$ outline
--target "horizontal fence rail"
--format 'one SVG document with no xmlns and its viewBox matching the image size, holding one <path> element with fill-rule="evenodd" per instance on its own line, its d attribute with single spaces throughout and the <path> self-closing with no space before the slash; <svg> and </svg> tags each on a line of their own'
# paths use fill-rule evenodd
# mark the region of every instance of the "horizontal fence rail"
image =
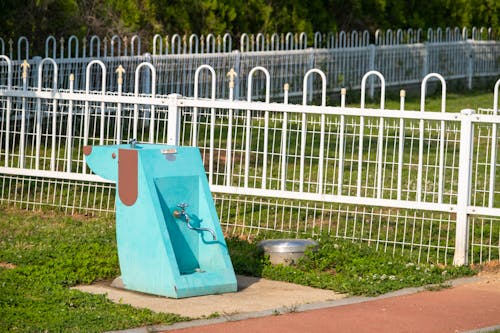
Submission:
<svg viewBox="0 0 500 333">
<path fill-rule="evenodd" d="M 409 251 L 418 260 L 460 264 L 498 259 L 500 250 L 500 178 L 498 163 L 499 136 L 498 93 L 500 80 L 496 83 L 493 110 L 477 112 L 465 110 L 461 113 L 446 112 L 446 82 L 440 74 L 431 73 L 421 82 L 421 110 L 405 110 L 405 94 L 401 92 L 401 108 L 395 111 L 384 106 L 386 79 L 379 71 L 368 71 L 361 79 L 361 107 L 347 107 L 345 103 L 346 90 L 342 89 L 340 106 L 326 106 L 328 76 L 318 68 L 309 69 L 298 84 L 302 87 L 302 104 L 289 103 L 289 85 L 283 84 L 281 102 L 271 102 L 272 78 L 269 69 L 260 65 L 248 70 L 246 101 L 235 98 L 237 72 L 231 71 L 225 76 L 229 98 L 220 99 L 217 94 L 217 83 L 221 78 L 213 67 L 206 65 L 198 67 L 194 74 L 193 97 L 158 93 L 155 84 L 158 73 L 149 61 L 137 64 L 134 92 L 123 91 L 123 68 L 117 67 L 117 90 L 107 91 L 106 65 L 98 60 L 87 66 L 87 88 L 75 89 L 73 76 L 62 88 L 55 61 L 47 58 L 37 68 L 41 75 L 45 66 L 53 66 L 53 76 L 45 83 L 40 78 L 36 86 L 29 85 L 25 75 L 22 88 L 11 85 L 12 70 L 0 79 L 8 84 L 0 87 L 0 185 L 1 201 L 27 207 L 54 205 L 72 211 L 76 210 L 114 212 L 114 185 L 90 173 L 83 158 L 83 146 L 124 143 L 133 138 L 140 142 L 199 146 L 223 226 L 230 233 L 250 233 L 277 231 L 285 233 L 328 234 L 332 236 L 366 241 L 386 251 L 400 252 Z M 442 109 L 438 112 L 425 110 L 425 97 L 429 81 L 437 82 L 442 92 Z M 380 107 L 372 110 L 364 105 L 371 79 L 380 86 Z M 99 89 L 90 89 L 89 70 L 94 66 L 101 69 Z M 316 105 L 309 104 L 310 80 L 318 84 L 321 94 Z M 149 91 L 141 90 L 139 76 L 149 72 L 151 83 Z M 259 89 L 264 89 L 264 101 L 254 101 Z M 255 86 L 256 77 L 263 77 L 264 86 Z M 200 92 L 203 78 L 207 80 L 208 88 Z"/>
</svg>

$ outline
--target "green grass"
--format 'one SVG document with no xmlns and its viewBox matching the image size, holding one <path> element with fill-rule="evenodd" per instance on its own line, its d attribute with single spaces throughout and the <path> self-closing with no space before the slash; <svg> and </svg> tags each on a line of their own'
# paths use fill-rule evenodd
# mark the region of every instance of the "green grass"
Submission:
<svg viewBox="0 0 500 333">
<path fill-rule="evenodd" d="M 459 112 L 463 109 L 470 108 L 476 110 L 479 108 L 493 108 L 493 89 L 489 90 L 479 90 L 455 92 L 447 92 L 446 97 L 446 112 Z M 441 90 L 439 86 L 435 93 L 427 96 L 425 110 L 439 112 L 441 111 Z M 387 109 L 400 110 L 400 99 L 398 94 L 389 94 L 386 98 L 385 108 Z M 405 109 L 420 111 L 420 93 L 406 98 Z M 380 104 L 380 100 L 367 100 L 366 107 L 371 108 L 379 108 Z M 359 107 L 359 98 L 350 102 L 350 106 L 355 107 Z M 380 97 L 377 94 L 376 99 Z"/>
<path fill-rule="evenodd" d="M 327 237 L 319 238 L 319 248 L 315 251 L 307 250 L 303 258 L 294 266 L 271 265 L 267 258 L 259 250 L 255 243 L 251 244 L 235 238 L 227 240 L 235 270 L 241 273 L 277 280 L 290 282 L 355 295 L 374 296 L 403 288 L 433 285 L 441 285 L 446 281 L 453 278 L 475 274 L 473 269 L 464 265 L 460 267 L 436 265 L 429 263 L 413 264 L 408 256 L 377 251 L 365 243 L 354 242 Z"/>
<path fill-rule="evenodd" d="M 98 332 L 157 324 L 169 324 L 188 319 L 172 314 L 160 314 L 110 302 L 105 296 L 85 294 L 70 287 L 116 277 L 119 273 L 115 239 L 115 226 L 113 218 L 68 217 L 59 212 L 49 210 L 33 212 L 0 207 L 0 264 L 0 287 L 0 332 Z M 409 286 L 438 285 L 451 278 L 474 274 L 473 270 L 467 267 L 447 267 L 429 264 L 413 264 L 410 257 L 378 251 L 365 244 L 335 239 L 329 236 L 318 238 L 320 245 L 317 252 L 308 251 L 305 257 L 295 267 L 273 266 L 255 244 L 232 237 L 227 240 L 236 274 L 249 275 L 296 283 L 354 295 L 377 295 Z"/>
<path fill-rule="evenodd" d="M 31 213 L 0 208 L 0 262 L 16 265 L 14 269 L 0 269 L 0 332 L 100 332 L 160 323 L 167 324 L 187 319 L 173 314 L 159 314 L 125 305 L 115 304 L 107 300 L 105 296 L 92 295 L 69 289 L 73 285 L 94 283 L 94 281 L 116 277 L 119 273 L 114 232 L 114 221 L 110 219 L 73 218 L 53 213 Z"/>
</svg>

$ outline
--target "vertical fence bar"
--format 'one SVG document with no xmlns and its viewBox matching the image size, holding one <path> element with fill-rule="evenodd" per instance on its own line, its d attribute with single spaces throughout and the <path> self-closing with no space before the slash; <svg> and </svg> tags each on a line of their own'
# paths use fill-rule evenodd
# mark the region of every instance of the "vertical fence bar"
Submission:
<svg viewBox="0 0 500 333">
<path fill-rule="evenodd" d="M 405 121 L 403 117 L 400 118 L 399 131 L 398 162 L 397 193 L 397 200 L 402 200 L 402 180 L 403 176 L 402 174 L 403 170 L 404 154 L 405 128 Z M 400 90 L 400 111 L 403 112 L 405 111 L 405 100 L 406 94 L 405 90 Z"/>
<path fill-rule="evenodd" d="M 57 132 L 56 134 L 57 128 L 57 105 L 58 101 L 54 98 L 52 104 L 53 102 L 52 113 L 52 122 L 51 145 L 50 171 L 55 171 L 56 165 L 56 143 Z M 54 82 L 53 93 L 57 93 L 57 67 L 55 67 L 54 76 Z"/>
<path fill-rule="evenodd" d="M 228 128 L 226 148 L 226 186 L 230 186 L 232 182 L 232 142 L 233 120 L 234 113 L 233 109 L 229 109 L 228 114 Z M 234 70 L 234 68 L 230 68 L 232 69 L 225 75 L 229 78 L 229 102 L 233 101 L 234 97 L 235 78 L 237 74 Z"/>
<path fill-rule="evenodd" d="M 287 139 L 288 113 L 284 111 L 283 115 L 282 126 L 281 149 L 281 190 L 284 191 L 286 190 L 287 162 Z M 285 82 L 284 87 L 284 105 L 288 104 L 288 100 L 289 84 Z"/>
<path fill-rule="evenodd" d="M 40 154 L 42 134 L 42 118 L 41 103 L 41 99 L 39 96 L 37 99 L 36 116 L 36 122 L 35 129 L 36 133 L 35 164 L 35 169 L 39 170 Z M 52 91 L 54 94 L 57 90 L 57 84 L 58 68 L 56 63 L 53 59 L 49 58 L 44 58 L 40 63 L 38 69 L 38 84 L 37 91 L 41 93 L 42 87 L 42 81 L 43 77 L 42 73 L 45 62 L 51 62 L 53 66 L 54 70 L 53 77 L 53 86 Z M 55 163 L 56 131 L 56 112 L 57 108 L 56 101 L 54 98 L 53 103 L 52 128 L 52 139 L 50 165 L 50 170 L 54 171 Z"/>
<path fill-rule="evenodd" d="M 496 145 L 497 137 L 497 124 L 493 122 L 492 127 L 492 141 L 490 157 L 490 169 L 488 201 L 488 207 L 492 208 L 494 203 L 495 185 L 496 166 L 497 160 L 497 143 Z M 494 91 L 493 114 L 498 116 L 498 102 L 500 83 L 500 78 L 496 83 L 494 87 Z"/>
<path fill-rule="evenodd" d="M 453 261 L 454 265 L 466 265 L 468 261 L 469 220 L 469 216 L 467 212 L 470 203 L 471 177 L 472 167 L 473 134 L 472 117 L 475 111 L 471 109 L 466 109 L 461 111 L 460 149 L 459 154 L 458 184 L 457 193 L 456 232 L 455 251 Z"/>
<path fill-rule="evenodd" d="M 340 117 L 339 132 L 340 137 L 339 138 L 339 162 L 338 177 L 337 181 L 338 187 L 337 193 L 339 196 L 342 195 L 343 178 L 344 166 L 345 142 L 345 115 L 341 113 Z M 346 97 L 346 89 L 342 87 L 341 92 L 341 107 L 343 111 L 345 109 Z"/>
<path fill-rule="evenodd" d="M 468 89 L 472 91 L 472 85 L 474 70 L 474 60 L 475 62 L 474 52 L 473 41 L 466 41 L 468 62 L 467 75 Z"/>
<path fill-rule="evenodd" d="M 320 119 L 320 140 L 318 162 L 318 184 L 317 193 L 321 194 L 323 191 L 324 166 L 325 127 L 325 114 L 321 112 Z M 304 84 L 309 74 L 316 73 L 320 75 L 322 82 L 322 94 L 321 105 L 322 107 L 326 106 L 326 90 L 327 86 L 326 76 L 321 70 L 317 69 L 310 69 L 306 74 L 304 80 Z"/>
<path fill-rule="evenodd" d="M 380 117 L 379 122 L 379 132 L 377 144 L 377 170 L 376 193 L 377 198 L 381 198 L 382 192 L 382 180 L 383 148 L 384 117 Z M 381 83 L 380 110 L 384 110 L 385 106 L 385 80 L 382 74 L 377 71 L 369 71 L 363 76 L 361 84 L 361 109 L 365 109 L 365 100 L 366 82 L 369 76 L 376 75 L 379 79 Z M 357 196 L 361 196 L 361 191 L 363 155 L 363 146 L 364 134 L 363 130 L 364 124 L 364 117 L 360 116 L 360 133 L 358 157 Z"/>
<path fill-rule="evenodd" d="M 116 121 L 116 143 L 117 145 L 121 143 L 121 134 L 122 130 L 121 126 L 122 116 L 122 103 L 118 102 L 117 106 Z M 122 96 L 123 86 L 123 75 L 125 72 L 125 70 L 122 65 L 119 65 L 115 72 L 118 74 L 117 82 L 118 88 L 118 96 Z"/>
<path fill-rule="evenodd" d="M 215 131 L 215 109 L 211 107 L 210 126 L 209 155 L 209 184 L 213 184 L 214 151 Z M 216 92 L 216 76 L 215 71 L 212 66 L 207 65 L 203 65 L 198 67 L 195 73 L 195 77 L 194 82 L 195 85 L 194 90 L 194 98 L 198 100 L 198 89 L 199 75 L 202 69 L 207 69 L 211 72 L 211 100 L 215 102 Z M 197 122 L 198 112 L 196 106 L 193 113 L 193 137 L 192 145 L 197 146 Z"/>
<path fill-rule="evenodd" d="M 199 66 L 195 72 L 194 81 L 194 99 L 198 99 L 199 83 L 199 77 L 201 70 L 206 69 L 210 71 L 212 75 L 211 80 L 211 97 L 212 101 L 215 100 L 216 84 L 216 76 L 215 71 L 212 66 L 207 65 Z M 194 106 L 193 110 L 193 114 L 192 137 L 192 146 L 197 146 L 197 136 L 198 114 L 198 108 Z M 210 141 L 212 142 L 212 138 Z"/>
<path fill-rule="evenodd" d="M 440 139 L 438 175 L 438 203 L 442 203 L 444 180 L 444 169 L 445 131 L 445 122 L 443 119 L 440 124 Z M 417 187 L 416 196 L 417 201 L 421 201 L 422 198 L 423 166 L 424 126 L 424 120 L 420 118 L 419 129 L 419 153 L 418 158 L 417 181 Z M 440 80 L 442 89 L 441 112 L 446 112 L 446 83 L 444 79 L 440 74 L 434 73 L 430 73 L 424 77 L 421 86 L 421 103 L 420 111 L 425 113 L 425 105 L 427 82 L 430 78 L 436 78 Z"/>
<path fill-rule="evenodd" d="M 180 110 L 178 107 L 178 100 L 179 94 L 170 94 L 166 97 L 168 97 L 168 115 L 167 140 L 167 144 L 170 145 L 178 146 L 180 142 L 180 131 L 181 117 Z"/>
<path fill-rule="evenodd" d="M 102 74 L 101 79 L 101 85 L 102 83 L 101 92 L 104 95 L 106 91 L 106 66 L 102 61 L 98 60 L 93 60 L 87 65 L 86 70 L 86 94 L 88 95 L 90 92 L 90 86 L 91 82 L 90 71 L 91 67 L 96 64 L 100 66 Z M 83 146 L 87 146 L 89 137 L 90 115 L 90 108 L 89 101 L 87 100 L 85 101 L 84 122 L 84 127 L 83 140 L 84 138 Z M 82 173 L 87 173 L 86 168 L 84 165 L 83 168 Z M 104 143 L 99 143 L 102 144 Z"/>
<path fill-rule="evenodd" d="M 20 141 L 19 164 L 19 168 L 23 169 L 25 165 L 25 142 L 26 120 L 26 98 L 23 93 L 22 101 L 21 118 Z M 23 90 L 24 94 L 27 90 L 27 84 L 28 70 L 30 66 L 26 60 L 24 60 L 21 66 L 22 68 Z"/>
<path fill-rule="evenodd" d="M 140 69 L 145 66 L 149 68 L 151 72 L 151 97 L 155 98 L 156 90 L 156 69 L 151 63 L 147 62 L 143 62 L 137 66 L 135 72 L 135 80 L 134 93 L 137 98 L 139 94 L 139 87 Z M 138 139 L 137 133 L 138 129 L 138 117 L 139 119 L 138 105 L 136 102 L 134 105 L 133 128 L 133 139 Z M 149 138 L 150 143 L 154 143 L 154 128 L 155 118 L 154 114 L 155 110 L 154 105 L 151 105 L 151 118 L 150 131 L 149 136 L 150 134 L 150 140 Z M 143 84 L 146 86 L 146 83 Z"/>
<path fill-rule="evenodd" d="M 320 126 L 320 143 L 318 161 L 318 185 L 317 192 L 322 194 L 324 165 L 324 147 L 325 125 L 325 115 L 321 113 Z M 305 163 L 305 155 L 307 136 L 307 120 L 306 113 L 302 113 L 301 145 L 300 166 L 299 192 L 303 192 L 303 188 Z M 321 106 L 326 106 L 326 76 L 320 69 L 311 69 L 306 72 L 303 81 L 303 106 L 307 106 L 308 80 L 309 76 L 313 73 L 319 74 L 322 80 L 322 95 Z"/>
<path fill-rule="evenodd" d="M 252 69 L 248 74 L 247 101 L 250 102 L 252 101 L 252 88 L 253 76 L 256 71 L 261 71 L 265 74 L 266 78 L 266 92 L 265 103 L 269 103 L 270 99 L 270 76 L 268 71 L 265 67 L 257 66 Z M 246 128 L 246 136 L 245 159 L 245 169 L 244 186 L 248 187 L 248 175 L 250 164 L 251 132 L 251 111 L 247 109 L 246 121 L 247 119 Z M 269 111 L 266 110 L 264 114 L 264 139 L 262 179 L 262 183 L 261 185 L 263 189 L 266 188 L 267 176 L 267 163 L 268 141 L 269 119 Z"/>
<path fill-rule="evenodd" d="M 8 96 L 7 98 L 6 113 L 6 118 L 5 135 L 6 133 L 5 142 L 5 149 L 4 153 L 5 157 L 5 167 L 9 166 L 10 141 L 10 123 L 11 103 L 12 97 Z M 8 69 L 7 86 L 9 92 L 12 88 L 12 63 L 10 59 L 4 55 L 0 55 L 0 59 L 1 59 L 7 62 Z"/>
<path fill-rule="evenodd" d="M 68 102 L 68 115 L 67 122 L 66 145 L 66 150 L 67 148 L 66 157 L 66 172 L 71 172 L 72 158 L 73 144 L 72 146 L 73 138 L 73 106 L 74 102 L 71 98 Z M 70 94 L 74 94 L 74 74 L 70 74 L 69 81 L 69 90 Z"/>
<path fill-rule="evenodd" d="M 369 71 L 374 71 L 375 69 L 375 65 L 376 51 L 377 49 L 374 44 L 370 44 L 368 48 L 369 48 Z M 374 99 L 374 89 L 375 89 L 373 77 L 370 80 L 370 98 Z"/>
</svg>

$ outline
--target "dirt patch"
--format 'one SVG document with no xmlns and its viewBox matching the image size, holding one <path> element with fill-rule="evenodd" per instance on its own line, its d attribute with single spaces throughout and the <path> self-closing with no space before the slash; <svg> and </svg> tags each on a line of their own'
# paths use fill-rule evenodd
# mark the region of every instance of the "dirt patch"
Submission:
<svg viewBox="0 0 500 333">
<path fill-rule="evenodd" d="M 4 262 L 0 262 L 0 268 L 9 269 L 15 269 L 17 266 L 11 263 Z"/>
<path fill-rule="evenodd" d="M 491 261 L 478 266 L 479 271 L 478 276 L 496 276 L 500 279 L 500 260 L 496 260 L 498 261 Z"/>
</svg>

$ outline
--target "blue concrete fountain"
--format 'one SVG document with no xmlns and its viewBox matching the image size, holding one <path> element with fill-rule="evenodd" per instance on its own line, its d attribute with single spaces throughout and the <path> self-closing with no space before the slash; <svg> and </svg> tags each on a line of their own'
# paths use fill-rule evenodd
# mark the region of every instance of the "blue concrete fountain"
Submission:
<svg viewBox="0 0 500 333">
<path fill-rule="evenodd" d="M 106 179 L 117 181 L 116 207 L 116 234 L 121 276 L 113 283 L 130 290 L 176 298 L 231 292 L 237 291 L 237 282 L 204 170 L 199 150 L 194 147 L 185 147 L 136 143 L 134 141 L 129 144 L 104 146 L 85 146 L 84 151 L 87 165 L 98 175 Z"/>
</svg>

